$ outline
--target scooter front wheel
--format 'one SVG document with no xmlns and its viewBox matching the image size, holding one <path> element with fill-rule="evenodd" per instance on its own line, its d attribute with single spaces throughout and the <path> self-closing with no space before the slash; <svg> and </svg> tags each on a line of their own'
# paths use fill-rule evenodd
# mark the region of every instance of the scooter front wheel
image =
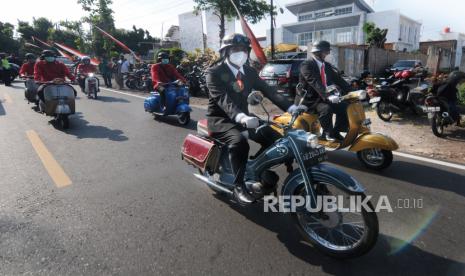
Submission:
<svg viewBox="0 0 465 276">
<path fill-rule="evenodd" d="M 392 151 L 373 148 L 369 148 L 371 149 L 364 149 L 360 151 L 357 152 L 357 156 L 358 158 L 367 168 L 377 170 L 381 170 L 386 168 L 390 166 L 393 160 L 393 156 Z"/>
<path fill-rule="evenodd" d="M 190 121 L 190 114 L 189 112 L 185 112 L 178 115 L 178 122 L 182 125 L 187 125 Z"/>
</svg>

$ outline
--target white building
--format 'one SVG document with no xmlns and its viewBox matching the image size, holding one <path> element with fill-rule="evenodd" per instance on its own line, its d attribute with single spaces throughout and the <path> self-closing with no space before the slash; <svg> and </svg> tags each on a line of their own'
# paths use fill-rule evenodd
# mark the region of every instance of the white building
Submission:
<svg viewBox="0 0 465 276">
<path fill-rule="evenodd" d="M 216 15 L 215 15 L 213 11 L 205 11 L 205 20 L 207 40 L 206 43 L 207 48 L 209 48 L 215 51 L 218 51 L 221 45 L 219 35 L 220 29 L 219 24 L 220 26 L 220 18 Z M 226 18 L 225 23 L 225 36 L 226 36 L 235 32 L 235 20 Z"/>
<path fill-rule="evenodd" d="M 387 43 L 393 43 L 393 50 L 402 51 L 405 49 L 407 51 L 411 51 L 419 49 L 420 34 L 421 28 L 421 22 L 412 19 L 400 13 L 400 10 L 390 10 L 388 11 L 384 11 L 367 14 L 367 22 L 372 22 L 376 24 L 376 26 L 382 29 L 388 29 L 387 38 Z"/>
<path fill-rule="evenodd" d="M 375 12 L 364 0 L 307 0 L 287 4 L 286 8 L 296 16 L 297 22 L 284 25 L 275 31 L 275 43 L 294 43 L 302 46 L 306 46 L 310 43 L 316 40 L 326 40 L 334 44 L 365 44 L 365 36 L 363 32 L 363 26 L 365 22 L 374 22 L 379 28 L 388 28 L 387 43 L 393 43 L 395 48 L 399 50 L 414 50 L 419 48 L 419 38 L 421 26 L 421 22 L 413 20 L 403 15 L 398 11 Z M 267 31 L 268 45 L 270 44 L 270 35 Z"/>
<path fill-rule="evenodd" d="M 461 69 L 465 68 L 465 58 L 462 57 L 465 55 L 465 33 L 452 32 L 451 33 L 449 29 L 447 32 L 441 33 L 441 36 L 443 40 L 454 40 L 456 41 L 455 58 L 455 63 L 454 63 L 456 67 L 460 67 Z"/>
</svg>

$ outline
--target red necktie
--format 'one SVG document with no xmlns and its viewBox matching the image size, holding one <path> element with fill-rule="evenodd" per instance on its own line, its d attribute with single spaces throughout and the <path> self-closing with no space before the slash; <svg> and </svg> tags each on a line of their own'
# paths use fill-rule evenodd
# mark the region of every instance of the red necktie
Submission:
<svg viewBox="0 0 465 276">
<path fill-rule="evenodd" d="M 320 70 L 320 72 L 321 80 L 324 87 L 328 86 L 327 85 L 325 73 L 325 65 L 323 62 Z"/>
<path fill-rule="evenodd" d="M 244 89 L 244 85 L 242 79 L 242 75 L 240 71 L 238 71 L 236 78 L 237 86 L 238 84 L 239 91 L 242 91 Z"/>
</svg>

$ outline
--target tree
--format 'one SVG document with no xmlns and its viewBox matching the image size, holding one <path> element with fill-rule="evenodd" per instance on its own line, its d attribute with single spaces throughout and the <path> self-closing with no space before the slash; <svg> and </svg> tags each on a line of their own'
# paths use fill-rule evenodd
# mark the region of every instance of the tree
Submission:
<svg viewBox="0 0 465 276">
<path fill-rule="evenodd" d="M 77 3 L 81 5 L 84 11 L 91 13 L 85 20 L 92 25 L 92 32 L 91 36 L 92 44 L 92 49 L 95 54 L 99 56 L 104 53 L 108 54 L 113 46 L 114 43 L 103 37 L 103 35 L 93 26 L 97 26 L 106 31 L 112 33 L 115 28 L 114 24 L 113 11 L 110 7 L 112 0 L 77 0 Z"/>
<path fill-rule="evenodd" d="M 14 29 L 14 25 L 10 23 L 6 23 L 0 22 L 0 52 L 15 53 L 17 54 L 18 52 L 19 45 L 18 41 L 13 38 Z"/>
<path fill-rule="evenodd" d="M 379 48 L 384 48 L 384 45 L 386 41 L 386 38 L 388 30 L 386 29 L 381 29 L 377 27 L 374 23 L 370 22 L 366 22 L 363 26 L 363 30 L 367 37 L 366 38 L 366 42 L 371 46 Z"/>
<path fill-rule="evenodd" d="M 221 42 L 225 35 L 225 22 L 227 18 L 236 18 L 237 14 L 230 0 L 193 0 L 196 4 L 195 11 L 208 10 L 213 10 L 213 13 L 219 18 L 220 22 L 219 27 L 220 29 L 219 36 Z M 274 12 L 274 8 L 267 4 L 266 0 L 234 0 L 235 3 L 239 10 L 246 20 L 254 24 L 260 21 L 268 14 L 272 11 Z"/>
</svg>

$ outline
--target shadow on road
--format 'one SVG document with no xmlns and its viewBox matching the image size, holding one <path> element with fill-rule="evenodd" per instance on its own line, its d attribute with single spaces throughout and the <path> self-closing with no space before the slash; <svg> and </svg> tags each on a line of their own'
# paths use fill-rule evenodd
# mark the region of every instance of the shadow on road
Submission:
<svg viewBox="0 0 465 276">
<path fill-rule="evenodd" d="M 197 121 L 192 119 L 190 121 L 187 125 L 184 126 L 180 124 L 179 123 L 177 120 L 177 116 L 173 115 L 171 116 L 156 116 L 154 119 L 159 122 L 177 127 L 180 127 L 191 130 L 196 130 L 197 128 Z"/>
<path fill-rule="evenodd" d="M 108 139 L 112 141 L 127 141 L 128 139 L 121 130 L 115 129 L 110 129 L 106 127 L 102 126 L 98 126 L 90 125 L 90 123 L 84 119 L 82 113 L 77 113 L 70 117 L 70 128 L 64 131 L 64 132 L 68 134 L 73 135 L 80 139 L 91 138 L 104 139 Z"/>
<path fill-rule="evenodd" d="M 108 96 L 102 96 L 98 95 L 98 101 L 107 102 L 116 102 L 125 103 L 129 103 L 131 102 L 123 98 L 119 98 Z"/>
<path fill-rule="evenodd" d="M 338 165 L 357 170 L 376 174 L 421 186 L 450 191 L 465 197 L 465 186 L 461 185 L 463 183 L 464 175 L 441 169 L 439 165 L 432 164 L 428 166 L 417 163 L 398 160 L 394 156 L 394 161 L 390 167 L 380 172 L 366 169 L 357 159 L 354 153 L 340 151 L 338 152 L 334 152 L 329 155 L 329 161 Z"/>
<path fill-rule="evenodd" d="M 367 254 L 358 258 L 346 260 L 340 260 L 328 257 L 320 252 L 302 239 L 301 235 L 294 225 L 292 219 L 287 215 L 279 213 L 263 212 L 263 204 L 256 204 L 247 208 L 242 208 L 231 202 L 221 195 L 214 195 L 220 200 L 224 202 L 247 219 L 277 234 L 277 237 L 292 255 L 314 266 L 320 266 L 324 272 L 333 275 L 450 275 L 461 275 L 465 270 L 465 264 L 429 253 L 405 241 L 389 236 L 380 234 L 376 246 Z M 403 245 L 398 253 L 399 245 Z M 390 252 L 398 252 L 393 254 Z"/>
<path fill-rule="evenodd" d="M 2 116 L 6 115 L 5 109 L 4 109 L 2 101 L 0 101 L 0 116 Z"/>
</svg>

